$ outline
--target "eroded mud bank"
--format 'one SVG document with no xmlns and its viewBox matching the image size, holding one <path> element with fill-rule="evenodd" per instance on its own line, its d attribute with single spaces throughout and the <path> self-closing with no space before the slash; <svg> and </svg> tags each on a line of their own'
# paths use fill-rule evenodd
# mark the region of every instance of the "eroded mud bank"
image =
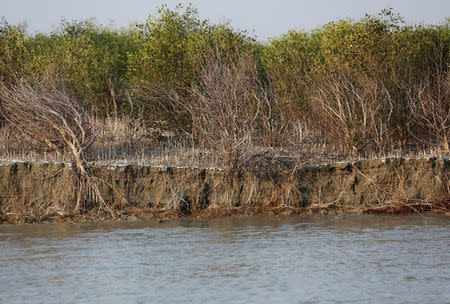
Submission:
<svg viewBox="0 0 450 304">
<path fill-rule="evenodd" d="M 429 212 L 448 213 L 450 201 L 449 192 L 450 158 L 433 158 L 415 159 L 391 158 L 333 164 L 262 170 L 243 170 L 230 173 L 224 170 L 174 167 L 156 167 L 137 165 L 119 165 L 91 164 L 91 172 L 100 190 L 102 200 L 92 194 L 92 201 L 86 201 L 82 212 L 74 212 L 78 181 L 70 164 L 58 163 L 2 162 L 0 166 L 0 220 L 6 223 L 144 218 L 157 218 L 175 216 L 205 216 L 268 213 L 340 212 L 344 213 Z"/>
</svg>

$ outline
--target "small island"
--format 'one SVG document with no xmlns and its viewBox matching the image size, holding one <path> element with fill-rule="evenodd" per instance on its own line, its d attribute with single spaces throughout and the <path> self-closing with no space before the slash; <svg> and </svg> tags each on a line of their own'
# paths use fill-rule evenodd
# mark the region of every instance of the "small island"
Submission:
<svg viewBox="0 0 450 304">
<path fill-rule="evenodd" d="M 360 20 L 336 20 L 310 32 L 291 31 L 264 44 L 247 33 L 223 24 L 213 24 L 199 17 L 197 9 L 179 6 L 173 10 L 163 6 L 143 23 L 120 29 L 97 25 L 92 20 L 64 22 L 51 33 L 29 34 L 23 26 L 9 24 L 4 18 L 0 26 L 0 223 L 64 222 L 267 214 L 308 214 L 312 213 L 363 214 L 450 213 L 450 146 L 449 56 L 450 34 L 449 21 L 436 25 L 409 25 L 393 10 L 385 10 L 374 16 L 368 15 Z"/>
</svg>

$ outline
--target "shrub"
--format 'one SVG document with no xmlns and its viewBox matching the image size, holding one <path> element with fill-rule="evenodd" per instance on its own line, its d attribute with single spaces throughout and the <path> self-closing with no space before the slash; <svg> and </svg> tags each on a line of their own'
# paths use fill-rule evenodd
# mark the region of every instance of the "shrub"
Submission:
<svg viewBox="0 0 450 304">
<path fill-rule="evenodd" d="M 129 75 L 134 87 L 134 97 L 145 109 L 145 119 L 156 128 L 169 129 L 178 134 L 191 133 L 191 121 L 187 109 L 192 101 L 190 93 L 190 87 L 197 79 L 201 69 L 203 55 L 219 47 L 223 55 L 223 60 L 235 60 L 238 53 L 252 48 L 250 39 L 242 32 L 237 32 L 224 25 L 211 25 L 205 20 L 199 19 L 197 10 L 189 6 L 185 8 L 179 4 L 174 11 L 163 5 L 158 11 L 158 15 L 154 16 L 150 15 L 145 23 L 137 25 L 139 32 L 139 49 L 134 53 L 129 55 Z"/>
<path fill-rule="evenodd" d="M 0 24 L 0 81 L 5 84 L 10 84 L 18 81 L 24 68 L 26 59 L 27 49 L 26 43 L 29 38 L 25 32 L 25 27 L 18 25 L 16 26 L 10 25 L 3 17 Z"/>
<path fill-rule="evenodd" d="M 59 29 L 47 35 L 39 34 L 29 40 L 30 58 L 30 72 L 38 77 L 46 74 L 49 69 L 56 70 L 68 85 L 68 88 L 74 96 L 85 101 L 87 105 L 102 115 L 117 115 L 118 111 L 127 112 L 128 102 L 124 93 L 127 88 L 126 74 L 128 67 L 128 54 L 133 52 L 137 46 L 135 35 L 132 30 L 113 30 L 95 25 L 92 20 L 68 22 L 63 21 Z"/>
<path fill-rule="evenodd" d="M 151 134 L 172 134 L 181 138 L 189 135 L 194 143 L 204 143 L 206 129 L 220 124 L 212 108 L 226 107 L 231 120 L 225 118 L 219 131 L 230 131 L 224 123 L 228 120 L 234 133 L 251 134 L 250 142 L 264 145 L 268 137 L 280 139 L 280 134 L 293 134 L 295 125 L 305 127 L 321 142 L 339 146 L 339 150 L 363 154 L 417 146 L 436 145 L 448 150 L 449 117 L 448 78 L 450 35 L 449 22 L 434 26 L 420 26 L 406 25 L 402 18 L 391 10 L 385 10 L 376 16 L 368 15 L 357 21 L 344 19 L 329 23 L 309 33 L 291 31 L 266 45 L 258 43 L 244 31 L 237 31 L 227 25 L 214 25 L 199 17 L 196 9 L 179 5 L 173 10 L 163 6 L 142 24 L 119 30 L 96 25 L 93 20 L 62 22 L 58 29 L 48 34 L 28 35 L 23 26 L 12 26 L 4 20 L 0 26 L 0 80 L 5 87 L 11 87 L 25 80 L 40 81 L 53 74 L 65 87 L 70 95 L 81 101 L 98 116 L 128 116 L 143 122 Z M 235 144 L 222 144 L 219 149 L 228 149 Z M 236 130 L 235 123 L 242 123 L 242 130 Z M 247 119 L 258 112 L 262 117 Z M 275 140 L 281 142 L 292 144 L 292 140 Z M 216 147 L 210 139 L 209 146 Z M 194 109 L 199 116 L 192 115 Z M 236 90 L 235 96 L 229 90 Z"/>
<path fill-rule="evenodd" d="M 223 154 L 225 163 L 229 169 L 235 169 L 241 157 L 247 153 L 255 144 L 261 146 L 270 135 L 273 130 L 274 111 L 269 92 L 260 78 L 256 63 L 252 57 L 244 54 L 235 62 L 227 62 L 222 59 L 222 55 L 219 51 L 212 53 L 205 59 L 198 83 L 192 87 L 192 93 L 196 100 L 191 109 L 192 119 L 199 138 L 207 147 L 218 150 Z"/>
</svg>

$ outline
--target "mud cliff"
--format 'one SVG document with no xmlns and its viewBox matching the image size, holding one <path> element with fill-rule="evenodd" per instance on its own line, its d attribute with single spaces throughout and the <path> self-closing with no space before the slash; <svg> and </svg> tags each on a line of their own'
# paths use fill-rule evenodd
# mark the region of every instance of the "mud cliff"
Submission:
<svg viewBox="0 0 450 304">
<path fill-rule="evenodd" d="M 94 199 L 84 203 L 84 211 L 73 214 L 78 184 L 78 180 L 70 164 L 58 163 L 2 162 L 0 166 L 0 219 L 4 222 L 28 222 L 76 218 L 94 214 L 103 214 L 103 218 L 146 218 L 175 215 L 190 216 L 220 215 L 264 212 L 300 212 L 337 210 L 341 212 L 375 212 L 389 206 L 405 206 L 414 211 L 426 211 L 431 202 L 437 202 L 439 210 L 445 212 L 449 211 L 450 159 L 446 158 L 407 159 L 403 157 L 332 164 L 254 171 L 249 164 L 248 170 L 229 172 L 219 169 L 210 169 L 171 167 L 156 167 L 137 165 L 119 165 L 91 164 L 90 169 L 100 191 L 102 200 Z"/>
</svg>

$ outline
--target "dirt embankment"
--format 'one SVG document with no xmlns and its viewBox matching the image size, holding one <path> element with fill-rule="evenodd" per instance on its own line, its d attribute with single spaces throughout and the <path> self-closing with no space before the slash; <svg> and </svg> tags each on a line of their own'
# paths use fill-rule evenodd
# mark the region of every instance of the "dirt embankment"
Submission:
<svg viewBox="0 0 450 304">
<path fill-rule="evenodd" d="M 398 213 L 423 212 L 450 213 L 450 158 L 407 159 L 400 158 L 380 159 L 324 165 L 294 167 L 272 166 L 270 170 L 253 170 L 250 163 L 248 169 L 232 173 L 218 169 L 207 169 L 132 165 L 118 166 L 91 164 L 90 169 L 100 193 L 87 194 L 91 199 L 84 202 L 83 210 L 75 212 L 76 196 L 79 182 L 71 166 L 63 163 L 3 162 L 0 166 L 0 222 L 8 223 L 98 220 L 110 219 L 159 218 L 178 216 L 209 216 L 262 213 L 305 213 L 316 212 L 361 213 Z"/>
</svg>

